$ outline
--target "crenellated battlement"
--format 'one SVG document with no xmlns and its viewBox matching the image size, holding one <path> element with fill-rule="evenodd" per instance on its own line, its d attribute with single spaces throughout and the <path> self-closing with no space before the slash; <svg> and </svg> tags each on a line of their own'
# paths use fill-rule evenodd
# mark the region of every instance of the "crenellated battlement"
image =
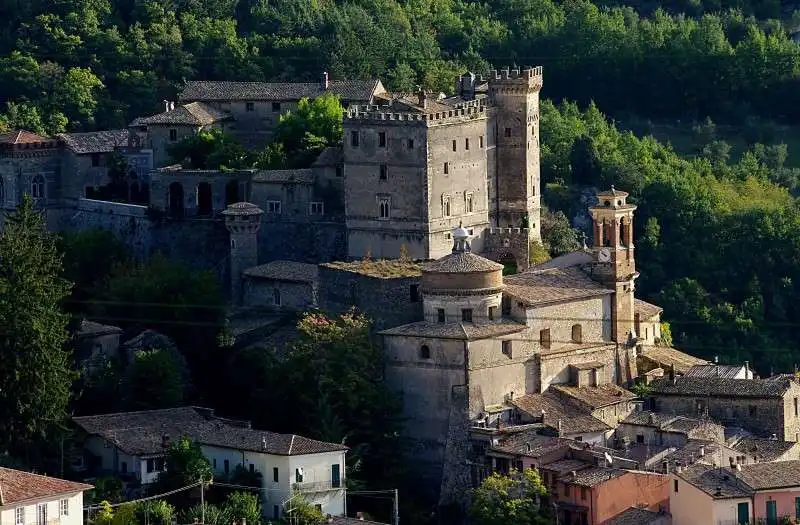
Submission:
<svg viewBox="0 0 800 525">
<path fill-rule="evenodd" d="M 489 76 L 489 81 L 518 80 L 530 80 L 539 78 L 540 80 L 543 76 L 543 70 L 542 66 L 537 66 L 535 67 L 529 67 L 522 69 L 517 68 L 513 69 L 506 68 L 502 70 L 491 70 Z"/>
<path fill-rule="evenodd" d="M 541 66 L 523 69 L 513 69 L 493 70 L 490 72 L 489 81 L 490 90 L 494 93 L 502 92 L 515 93 L 522 91 L 537 91 L 541 89 L 543 85 L 543 75 Z"/>
<path fill-rule="evenodd" d="M 488 235 L 518 235 L 523 236 L 527 238 L 529 234 L 529 228 L 491 228 L 486 231 Z"/>
<path fill-rule="evenodd" d="M 351 106 L 344 117 L 349 120 L 406 121 L 429 122 L 444 122 L 451 119 L 476 118 L 484 117 L 486 113 L 486 106 L 482 104 L 466 104 L 462 107 L 454 107 L 453 109 L 444 111 L 432 111 L 427 113 L 423 113 L 410 111 L 404 112 L 390 111 L 384 106 L 364 105 L 366 106 Z"/>
</svg>

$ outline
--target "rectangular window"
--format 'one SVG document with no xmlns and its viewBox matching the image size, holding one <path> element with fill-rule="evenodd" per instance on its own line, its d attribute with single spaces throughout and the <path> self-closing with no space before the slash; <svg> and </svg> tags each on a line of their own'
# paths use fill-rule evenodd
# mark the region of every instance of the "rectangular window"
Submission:
<svg viewBox="0 0 800 525">
<path fill-rule="evenodd" d="M 177 130 L 175 129 L 170 129 L 169 132 L 169 140 L 173 142 L 177 141 Z"/>
<path fill-rule="evenodd" d="M 794 413 L 795 417 L 798 417 L 798 399 L 796 396 L 793 401 L 794 403 Z"/>
<path fill-rule="evenodd" d="M 737 524 L 745 525 L 751 522 L 751 518 L 749 510 L 749 505 L 746 501 L 737 505 Z"/>
<path fill-rule="evenodd" d="M 272 105 L 272 111 L 275 112 L 280 112 L 281 110 L 281 103 L 279 102 L 273 102 Z"/>
<path fill-rule="evenodd" d="M 511 137 L 512 135 L 512 128 L 508 127 L 506 127 L 505 130 L 505 137 Z"/>
<path fill-rule="evenodd" d="M 551 341 L 550 328 L 546 329 L 540 330 L 540 346 L 544 349 L 550 349 L 551 345 Z"/>
<path fill-rule="evenodd" d="M 443 202 L 443 216 L 448 218 L 451 214 L 450 199 L 449 197 L 444 197 Z"/>
<path fill-rule="evenodd" d="M 255 473 L 255 465 L 252 463 L 250 463 L 249 466 L 249 472 L 251 473 Z"/>
<path fill-rule="evenodd" d="M 795 497 L 795 518 L 800 519 L 800 497 Z"/>
<path fill-rule="evenodd" d="M 43 504 L 37 504 L 37 525 L 46 525 L 47 521 L 47 503 Z"/>
<path fill-rule="evenodd" d="M 409 150 L 414 149 L 414 140 L 412 139 L 408 139 L 407 145 Z"/>
<path fill-rule="evenodd" d="M 332 488 L 338 488 L 341 486 L 341 482 L 340 465 L 338 464 L 333 464 L 331 467 L 331 484 Z"/>
<path fill-rule="evenodd" d="M 386 146 L 386 133 L 384 132 L 379 132 L 378 136 L 379 138 L 379 147 L 381 147 L 385 148 Z"/>
<path fill-rule="evenodd" d="M 60 515 L 63 516 L 68 516 L 69 514 L 69 499 L 60 499 L 59 503 Z"/>
<path fill-rule="evenodd" d="M 462 309 L 462 321 L 465 322 L 472 322 L 472 316 L 473 310 L 471 309 Z"/>
<path fill-rule="evenodd" d="M 155 467 L 155 463 L 153 458 L 151 458 L 146 460 L 146 469 L 147 473 L 151 473 L 154 472 Z"/>
<path fill-rule="evenodd" d="M 678 483 L 678 479 L 674 480 L 673 489 L 674 493 L 678 493 L 679 492 L 678 487 L 679 489 Z"/>
<path fill-rule="evenodd" d="M 98 167 L 100 164 L 100 155 L 98 154 L 92 154 L 91 159 L 92 168 L 93 167 Z"/>
<path fill-rule="evenodd" d="M 387 180 L 388 178 L 388 166 L 386 165 L 381 165 L 380 168 L 379 176 L 380 180 Z"/>
<path fill-rule="evenodd" d="M 497 306 L 490 306 L 488 309 L 488 316 L 489 320 L 494 320 L 496 316 Z"/>
<path fill-rule="evenodd" d="M 471 193 L 466 193 L 465 196 L 465 210 L 468 214 L 473 212 L 473 194 Z"/>
<path fill-rule="evenodd" d="M 25 521 L 25 518 L 24 507 L 17 507 L 15 510 L 15 524 L 18 525 L 24 525 Z"/>
<path fill-rule="evenodd" d="M 440 308 L 441 309 L 437 309 L 437 322 L 440 323 L 445 323 L 446 318 L 445 314 L 445 310 Z"/>
<path fill-rule="evenodd" d="M 636 442 L 639 444 L 644 444 L 644 435 L 642 434 L 637 434 L 636 438 Z"/>
<path fill-rule="evenodd" d="M 502 342 L 502 353 L 508 357 L 512 357 L 512 341 L 508 340 L 506 340 Z"/>
<path fill-rule="evenodd" d="M 281 201 L 268 201 L 266 202 L 267 206 L 267 213 L 276 214 L 281 214 Z"/>
<path fill-rule="evenodd" d="M 484 148 L 484 136 L 479 136 L 479 146 L 480 148 Z"/>
<path fill-rule="evenodd" d="M 469 138 L 466 138 L 465 141 L 465 150 L 469 150 L 470 148 Z"/>
<path fill-rule="evenodd" d="M 254 112 L 255 110 L 254 103 L 252 102 L 246 102 L 246 112 Z"/>
<path fill-rule="evenodd" d="M 756 417 L 757 415 L 757 408 L 755 405 L 751 405 L 750 407 L 749 405 L 749 416 L 752 417 Z"/>
<path fill-rule="evenodd" d="M 456 140 L 452 140 L 452 151 L 455 152 L 457 151 L 457 142 Z"/>
<path fill-rule="evenodd" d="M 317 202 L 309 202 L 309 215 L 323 215 L 324 206 L 324 202 L 315 201 Z"/>
<path fill-rule="evenodd" d="M 335 169 L 335 176 L 338 177 L 342 177 L 343 175 L 343 167 L 341 166 L 337 166 Z"/>
<path fill-rule="evenodd" d="M 766 525 L 778 525 L 777 502 L 776 500 L 765 501 L 766 505 Z"/>
<path fill-rule="evenodd" d="M 443 164 L 443 168 L 444 174 L 449 174 L 449 164 L 450 163 L 446 162 Z"/>
<path fill-rule="evenodd" d="M 123 461 L 122 463 L 121 461 L 121 472 L 124 474 L 128 472 L 128 466 L 127 462 Z"/>
<path fill-rule="evenodd" d="M 226 474 L 230 472 L 230 467 L 229 460 L 227 459 L 225 459 L 223 465 L 223 469 Z"/>
<path fill-rule="evenodd" d="M 413 284 L 411 285 L 410 286 L 410 301 L 413 302 L 419 302 L 420 298 L 419 289 L 419 285 L 417 284 Z"/>
<path fill-rule="evenodd" d="M 279 510 L 279 506 L 277 505 L 273 505 L 273 518 L 274 520 L 278 520 L 280 516 Z"/>
<path fill-rule="evenodd" d="M 296 479 L 296 483 L 302 483 L 303 481 L 303 473 L 302 469 L 298 468 L 297 467 L 295 474 Z"/>
<path fill-rule="evenodd" d="M 279 471 L 278 467 L 274 467 L 273 470 L 273 480 L 274 482 L 278 482 L 279 480 Z"/>
<path fill-rule="evenodd" d="M 359 133 L 356 131 L 351 131 L 351 146 L 354 147 L 358 147 L 359 145 Z"/>
<path fill-rule="evenodd" d="M 378 199 L 379 207 L 379 218 L 386 219 L 390 218 L 390 197 L 382 197 Z"/>
<path fill-rule="evenodd" d="M 213 458 L 213 469 L 215 469 L 216 471 L 217 465 L 217 459 L 215 458 Z"/>
</svg>

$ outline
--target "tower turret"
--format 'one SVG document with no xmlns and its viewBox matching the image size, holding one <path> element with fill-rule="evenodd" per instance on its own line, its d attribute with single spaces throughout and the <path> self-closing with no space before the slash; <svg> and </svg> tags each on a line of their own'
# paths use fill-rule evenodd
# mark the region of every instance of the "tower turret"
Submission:
<svg viewBox="0 0 800 525">
<path fill-rule="evenodd" d="M 627 203 L 628 193 L 617 190 L 612 186 L 610 190 L 597 193 L 598 204 L 589 209 L 593 222 L 593 242 L 592 251 L 594 255 L 593 273 L 600 281 L 616 290 L 612 312 L 612 338 L 618 342 L 625 343 L 634 331 L 634 281 L 639 276 L 635 268 L 633 233 L 633 216 L 637 206 Z"/>
<path fill-rule="evenodd" d="M 233 304 L 241 304 L 242 296 L 242 272 L 247 269 L 258 265 L 257 235 L 260 228 L 261 217 L 264 212 L 255 204 L 244 202 L 239 202 L 229 205 L 222 213 L 225 218 L 225 223 L 230 235 L 230 263 L 231 299 Z"/>
<path fill-rule="evenodd" d="M 542 66 L 533 68 L 492 71 L 489 77 L 489 95 L 496 112 L 496 125 L 494 130 L 496 147 L 495 157 L 496 171 L 494 178 L 490 183 L 491 220 L 496 226 L 506 228 L 528 228 L 530 241 L 541 242 L 540 211 L 540 156 L 539 121 L 539 93 L 543 85 Z"/>
</svg>

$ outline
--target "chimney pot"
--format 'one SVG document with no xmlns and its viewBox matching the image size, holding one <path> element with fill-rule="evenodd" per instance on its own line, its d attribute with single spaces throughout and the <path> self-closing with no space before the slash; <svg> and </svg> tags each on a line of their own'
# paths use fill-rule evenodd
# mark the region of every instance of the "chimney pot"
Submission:
<svg viewBox="0 0 800 525">
<path fill-rule="evenodd" d="M 327 72 L 326 71 L 322 73 L 321 78 L 322 82 L 321 82 L 323 89 L 327 90 L 329 87 L 329 76 Z"/>
<path fill-rule="evenodd" d="M 421 86 L 418 92 L 418 105 L 424 109 L 427 108 L 427 94 Z"/>
</svg>

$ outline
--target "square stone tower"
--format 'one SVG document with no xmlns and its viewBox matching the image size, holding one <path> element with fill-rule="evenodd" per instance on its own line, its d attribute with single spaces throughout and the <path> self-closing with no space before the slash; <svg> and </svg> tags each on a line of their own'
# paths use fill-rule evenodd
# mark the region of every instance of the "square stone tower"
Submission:
<svg viewBox="0 0 800 525">
<path fill-rule="evenodd" d="M 496 169 L 495 180 L 490 182 L 490 221 L 499 228 L 527 228 L 529 241 L 541 242 L 540 207 L 540 146 L 539 123 L 539 93 L 543 84 L 542 67 L 535 67 L 522 70 L 517 69 L 500 71 L 492 70 L 488 82 L 490 102 L 494 110 L 494 130 L 496 141 Z"/>
</svg>

